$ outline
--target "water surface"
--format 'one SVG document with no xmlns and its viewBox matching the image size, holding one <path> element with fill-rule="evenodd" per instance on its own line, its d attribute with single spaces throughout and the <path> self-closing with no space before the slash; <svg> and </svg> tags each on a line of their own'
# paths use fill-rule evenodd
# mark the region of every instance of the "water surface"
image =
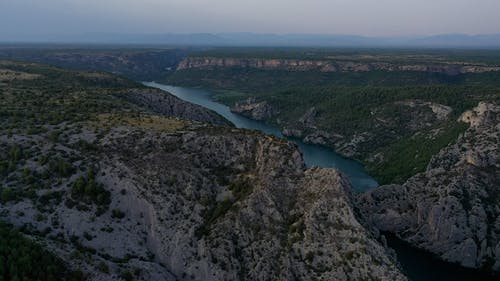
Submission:
<svg viewBox="0 0 500 281">
<path fill-rule="evenodd" d="M 358 162 L 354 160 L 344 158 L 332 149 L 323 146 L 311 144 L 307 144 L 298 139 L 285 137 L 281 132 L 279 128 L 266 124 L 263 122 L 253 120 L 231 112 L 228 106 L 216 102 L 212 100 L 212 93 L 206 90 L 166 85 L 153 82 L 144 82 L 145 85 L 161 89 L 167 91 L 176 96 L 184 100 L 204 107 L 212 110 L 218 113 L 230 121 L 237 127 L 262 131 L 264 133 L 287 139 L 296 143 L 303 155 L 304 161 L 308 167 L 315 166 L 330 168 L 336 168 L 345 174 L 350 180 L 355 190 L 361 192 L 378 186 L 377 182 L 368 174 L 363 166 Z"/>
<path fill-rule="evenodd" d="M 465 268 L 454 264 L 443 261 L 431 254 L 422 250 L 416 248 L 388 233 L 384 233 L 387 239 L 388 245 L 396 251 L 398 260 L 402 266 L 404 272 L 411 281 L 500 281 L 500 274 L 495 274 L 483 272 L 478 270 Z"/>
</svg>

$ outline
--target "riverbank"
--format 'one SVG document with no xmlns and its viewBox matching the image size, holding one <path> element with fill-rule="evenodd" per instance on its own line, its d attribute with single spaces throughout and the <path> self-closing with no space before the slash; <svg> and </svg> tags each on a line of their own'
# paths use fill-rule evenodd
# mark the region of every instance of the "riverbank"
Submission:
<svg viewBox="0 0 500 281">
<path fill-rule="evenodd" d="M 422 280 L 431 281 L 458 281 L 497 280 L 498 276 L 472 269 L 469 269 L 440 260 L 433 255 L 427 252 L 413 247 L 393 236 L 389 236 L 387 240 L 389 246 L 395 250 L 397 254 L 398 260 L 405 272 L 411 280 L 418 281 Z M 315 145 L 307 144 L 298 139 L 288 138 L 287 139 L 295 142 L 303 154 L 304 159 L 308 166 L 315 166 L 337 168 L 348 176 L 352 183 L 355 190 L 360 192 L 372 189 L 377 186 L 375 181 L 366 171 L 360 163 L 343 157 L 326 147 Z M 257 130 L 280 137 L 285 138 L 279 129 L 258 121 L 252 120 L 234 113 L 230 111 L 229 107 L 213 101 L 210 92 L 200 89 L 178 87 L 160 84 L 152 82 L 143 84 L 158 88 L 169 92 L 184 100 L 200 105 L 215 111 L 229 120 L 238 127 Z"/>
<path fill-rule="evenodd" d="M 376 180 L 368 174 L 362 164 L 352 159 L 348 159 L 337 153 L 332 149 L 320 145 L 308 144 L 297 138 L 285 137 L 279 128 L 267 124 L 263 122 L 250 119 L 232 112 L 229 107 L 220 103 L 213 101 L 210 92 L 200 89 L 171 86 L 153 82 L 144 82 L 144 85 L 161 89 L 166 91 L 184 100 L 204 107 L 212 110 L 218 113 L 233 123 L 236 127 L 256 130 L 282 138 L 285 138 L 296 143 L 304 158 L 305 162 L 308 167 L 316 166 L 328 168 L 336 168 L 342 172 L 348 177 L 356 191 L 362 192 L 378 186 Z"/>
</svg>

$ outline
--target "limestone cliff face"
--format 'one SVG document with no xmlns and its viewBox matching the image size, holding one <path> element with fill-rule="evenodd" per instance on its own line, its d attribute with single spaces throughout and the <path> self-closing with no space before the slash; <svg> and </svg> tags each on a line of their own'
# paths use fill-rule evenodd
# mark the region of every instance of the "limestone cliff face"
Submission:
<svg viewBox="0 0 500 281">
<path fill-rule="evenodd" d="M 255 120 L 263 121 L 268 120 L 277 114 L 277 110 L 272 107 L 267 101 L 258 101 L 254 98 L 249 98 L 241 102 L 237 102 L 231 107 L 231 111 L 237 113 Z"/>
<path fill-rule="evenodd" d="M 178 64 L 177 70 L 193 69 L 194 68 L 204 69 L 218 67 L 233 67 L 254 68 L 258 68 L 272 70 L 291 70 L 298 71 L 319 70 L 327 72 L 336 70 L 330 62 L 326 61 L 279 59 L 269 59 L 247 58 L 226 58 L 204 57 L 187 57 Z"/>
<path fill-rule="evenodd" d="M 89 207 L 74 207 L 66 203 L 72 194 L 64 182 L 60 189 L 62 200 L 52 201 L 44 207 L 52 209 L 43 220 L 36 220 L 36 208 L 29 199 L 0 206 L 1 210 L 10 209 L 5 219 L 19 226 L 29 224 L 34 234 L 49 227 L 53 228 L 47 238 L 39 237 L 57 254 L 88 274 L 90 280 L 118 280 L 117 272 L 128 270 L 137 271 L 145 280 L 316 280 L 320 278 L 330 280 L 406 280 L 389 253 L 360 223 L 354 213 L 350 184 L 337 170 L 316 168 L 305 170 L 302 158 L 295 145 L 276 138 L 237 129 L 206 126 L 197 124 L 175 132 L 149 131 L 126 126 L 114 127 L 99 139 L 90 131 L 85 131 L 82 136 L 97 140 L 98 153 L 91 156 L 98 171 L 96 181 L 112 194 L 109 210 L 97 217 Z M 94 262 L 88 263 L 72 255 L 78 252 Z M 72 155 L 86 157 L 80 152 L 72 149 Z M 98 270 L 105 263 L 109 273 Z M 120 210 L 122 215 L 116 215 L 111 210 Z M 16 216 L 20 212 L 25 213 L 23 217 Z M 57 233 L 57 240 L 50 239 Z"/>
<path fill-rule="evenodd" d="M 4 94 L 0 103 L 9 110 L 2 113 L 0 132 L 0 220 L 7 222 L 63 260 L 70 269 L 82 271 L 89 280 L 286 280 L 405 280 L 389 250 L 373 238 L 354 213 L 353 201 L 348 181 L 334 169 L 306 169 L 302 157 L 294 143 L 255 132 L 224 126 L 215 126 L 217 118 L 207 110 L 186 103 L 165 93 L 141 87 L 135 83 L 102 73 L 82 73 L 34 65 L 7 63 L 4 67 L 18 73 L 24 80 L 3 80 L 0 89 Z M 13 71 L 3 71 L 3 76 L 11 76 Z M 35 84 L 30 79 L 39 79 Z"/>
<path fill-rule="evenodd" d="M 321 113 L 313 107 L 305 111 L 302 116 L 294 122 L 283 122 L 280 124 L 283 128 L 283 134 L 287 136 L 297 137 L 308 143 L 324 145 L 332 147 L 339 153 L 347 157 L 355 158 L 369 162 L 376 160 L 371 159 L 374 151 L 405 135 L 409 136 L 423 132 L 449 119 L 452 112 L 452 108 L 438 103 L 427 102 L 420 100 L 403 100 L 372 108 L 371 112 L 370 125 L 353 132 L 345 133 L 318 128 L 318 124 L 326 122 Z"/>
<path fill-rule="evenodd" d="M 208 128 L 175 136 L 152 137 L 147 134 L 138 141 L 131 135 L 116 134 L 105 141 L 108 161 L 117 167 L 112 174 L 119 174 L 125 171 L 134 184 L 128 185 L 141 195 L 150 207 L 148 240 L 149 247 L 161 263 L 180 280 L 269 280 L 312 280 L 318 278 L 334 280 L 367 279 L 400 280 L 405 279 L 388 256 L 386 250 L 372 238 L 354 216 L 349 184 L 344 177 L 334 170 L 321 169 L 305 170 L 302 158 L 294 145 L 275 138 L 228 129 L 223 133 Z"/>
<path fill-rule="evenodd" d="M 411 178 L 401 186 L 397 185 L 383 186 L 368 192 L 360 197 L 359 204 L 363 213 L 378 229 L 395 233 L 401 238 L 420 248 L 430 251 L 445 260 L 473 268 L 487 268 L 500 271 L 500 160 L 500 106 L 490 103 L 480 103 L 474 110 L 464 113 L 460 119 L 470 123 L 470 128 L 458 139 L 457 143 L 444 149 L 431 160 L 426 171 Z"/>
<path fill-rule="evenodd" d="M 187 57 L 181 61 L 177 67 L 177 70 L 199 69 L 229 68 L 233 67 L 248 68 L 255 68 L 269 70 L 300 71 L 342 72 L 363 72 L 376 70 L 391 71 L 412 71 L 441 73 L 453 75 L 468 73 L 479 73 L 493 71 L 500 71 L 500 67 L 491 66 L 473 65 L 444 64 L 424 65 L 419 64 L 411 65 L 399 65 L 382 62 L 365 63 L 361 62 L 338 61 L 332 60 L 311 60 L 289 59 L 273 59 L 251 58 L 239 58 L 197 57 Z"/>
<path fill-rule="evenodd" d="M 126 100 L 137 105 L 148 109 L 158 114 L 169 117 L 174 117 L 186 120 L 196 121 L 215 125 L 232 126 L 230 122 L 218 114 L 212 111 L 197 105 L 184 101 L 169 93 L 155 89 L 130 89 L 114 94 L 118 97 Z"/>
</svg>

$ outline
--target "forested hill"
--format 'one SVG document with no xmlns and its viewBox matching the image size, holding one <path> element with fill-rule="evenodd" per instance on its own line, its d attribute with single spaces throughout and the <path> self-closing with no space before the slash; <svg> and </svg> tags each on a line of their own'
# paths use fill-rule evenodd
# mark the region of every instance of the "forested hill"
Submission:
<svg viewBox="0 0 500 281">
<path fill-rule="evenodd" d="M 343 49 L 335 50 L 321 49 L 226 48 L 193 53 L 180 63 L 176 71 L 166 79 L 167 83 L 215 90 L 214 98 L 231 106 L 234 111 L 252 118 L 265 121 L 281 127 L 284 134 L 301 138 L 305 141 L 330 146 L 346 156 L 355 158 L 364 162 L 381 183 L 401 183 L 411 176 L 424 170 L 431 157 L 444 147 L 453 142 L 467 126 L 456 121 L 459 115 L 482 101 L 498 102 L 500 98 L 500 52 L 493 50 L 367 50 Z"/>
<path fill-rule="evenodd" d="M 178 64 L 189 52 L 189 48 L 143 48 L 103 46 L 92 46 L 88 47 L 80 46 L 75 46 L 43 45 L 38 47 L 29 45 L 13 46 L 4 46 L 0 45 L 0 59 L 5 59 L 48 64 L 68 69 L 83 70 L 104 71 L 124 76 L 137 81 L 149 81 L 162 79 L 174 70 Z"/>
<path fill-rule="evenodd" d="M 65 46 L 40 48 L 27 46 L 5 47 L 0 48 L 0 57 L 12 58 L 18 60 L 43 62 L 74 69 L 99 70 L 115 73 L 137 80 L 154 80 L 177 85 L 203 87 L 217 91 L 216 99 L 233 107 L 234 111 L 250 117 L 278 125 L 285 134 L 298 137 L 310 142 L 329 146 L 348 157 L 352 157 L 364 162 L 381 183 L 402 182 L 412 175 L 423 170 L 433 154 L 454 140 L 466 127 L 453 121 L 464 111 L 471 108 L 480 101 L 498 101 L 500 52 L 493 50 L 456 50 L 363 49 L 285 48 L 135 48 L 100 47 L 82 48 Z"/>
<path fill-rule="evenodd" d="M 300 280 L 333 279 L 337 280 L 376 279 L 406 280 L 392 254 L 363 224 L 354 209 L 351 187 L 344 175 L 332 169 L 306 168 L 301 154 L 294 143 L 257 132 L 233 128 L 213 112 L 185 102 L 166 93 L 108 73 L 66 70 L 40 64 L 0 61 L 0 222 L 0 265 L 0 280 L 238 280 L 289 280 L 293 277 Z"/>
</svg>

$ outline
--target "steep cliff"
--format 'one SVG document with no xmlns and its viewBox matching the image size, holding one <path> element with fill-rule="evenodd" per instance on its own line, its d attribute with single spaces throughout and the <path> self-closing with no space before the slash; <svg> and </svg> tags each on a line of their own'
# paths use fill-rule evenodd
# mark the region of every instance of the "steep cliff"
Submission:
<svg viewBox="0 0 500 281">
<path fill-rule="evenodd" d="M 470 128 L 458 139 L 457 143 L 442 150 L 432 159 L 425 172 L 416 175 L 401 185 L 383 186 L 361 195 L 359 202 L 362 211 L 374 226 L 382 231 L 389 231 L 415 246 L 434 253 L 443 259 L 467 267 L 500 271 L 500 109 L 499 105 L 491 103 L 480 103 L 476 108 L 463 114 L 459 120 L 470 124 Z"/>
<path fill-rule="evenodd" d="M 128 90 L 116 92 L 115 96 L 133 103 L 142 107 L 144 107 L 158 114 L 165 116 L 206 123 L 223 126 L 233 126 L 230 122 L 218 114 L 197 105 L 186 102 L 168 93 L 154 89 L 126 89 Z"/>
<path fill-rule="evenodd" d="M 181 61 L 176 70 L 203 69 L 208 70 L 216 68 L 229 68 L 233 67 L 244 68 L 252 68 L 270 70 L 295 71 L 345 72 L 363 72 L 379 70 L 384 71 L 413 71 L 424 72 L 441 73 L 449 75 L 454 75 L 468 73 L 480 73 L 494 71 L 500 71 L 500 67 L 495 66 L 473 65 L 449 64 L 420 64 L 404 65 L 385 62 L 365 62 L 347 61 L 325 60 L 280 59 L 244 58 L 216 57 L 187 57 Z"/>
<path fill-rule="evenodd" d="M 173 98 L 160 99 L 158 90 L 131 87 L 138 85 L 109 75 L 66 71 L 45 66 L 4 62 L 1 67 L 24 74 L 13 80 L 4 79 L 1 85 L 0 118 L 0 219 L 9 223 L 65 261 L 66 265 L 90 280 L 354 280 L 405 280 L 389 250 L 376 240 L 355 215 L 350 185 L 343 175 L 331 169 L 306 169 L 301 155 L 293 143 L 250 131 L 186 120 L 195 119 L 191 112 L 212 118 L 211 114 L 193 106 L 188 111 L 174 109 L 190 107 Z"/>
<path fill-rule="evenodd" d="M 255 120 L 264 121 L 268 120 L 277 114 L 277 110 L 272 107 L 268 102 L 264 101 L 259 101 L 254 98 L 249 98 L 240 102 L 236 102 L 230 109 L 231 111 L 248 117 Z"/>
<path fill-rule="evenodd" d="M 306 142 L 331 147 L 344 156 L 360 160 L 381 184 L 396 183 L 401 184 L 413 175 L 424 171 L 432 156 L 451 143 L 465 130 L 466 126 L 455 121 L 460 114 L 484 100 L 498 100 L 500 69 L 494 58 L 479 60 L 470 53 L 457 56 L 445 51 L 422 54 L 404 54 L 394 51 L 386 54 L 363 52 L 341 56 L 335 51 L 322 53 L 316 50 L 284 51 L 271 50 L 243 51 L 220 50 L 200 52 L 184 59 L 168 79 L 169 83 L 218 90 L 214 92 L 213 98 L 230 106 L 232 111 L 250 118 L 266 122 L 280 128 L 284 135 L 299 138 Z"/>
</svg>

